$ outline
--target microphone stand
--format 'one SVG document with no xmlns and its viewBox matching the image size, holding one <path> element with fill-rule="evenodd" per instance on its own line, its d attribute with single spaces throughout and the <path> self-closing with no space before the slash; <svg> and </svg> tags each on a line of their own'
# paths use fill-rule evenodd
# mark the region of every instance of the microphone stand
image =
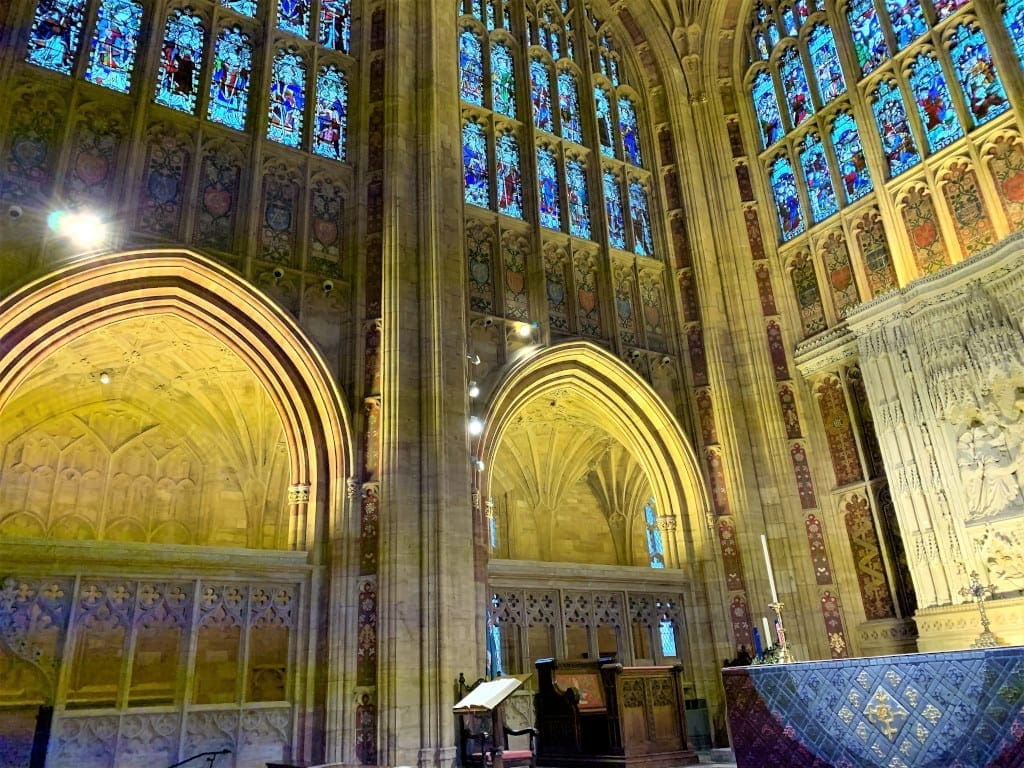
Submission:
<svg viewBox="0 0 1024 768">
<path fill-rule="evenodd" d="M 213 751 L 200 753 L 167 767 L 170 768 L 177 768 L 193 761 L 201 757 L 207 757 L 207 768 L 212 768 L 217 757 L 223 755 L 231 754 L 231 750 L 226 749 L 218 751 Z"/>
</svg>

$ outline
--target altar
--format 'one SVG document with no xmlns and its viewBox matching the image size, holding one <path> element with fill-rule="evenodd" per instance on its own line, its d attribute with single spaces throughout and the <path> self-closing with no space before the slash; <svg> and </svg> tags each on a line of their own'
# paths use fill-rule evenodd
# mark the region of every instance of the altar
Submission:
<svg viewBox="0 0 1024 768">
<path fill-rule="evenodd" d="M 923 766 L 978 768 L 1019 768 L 1024 765 L 1024 646 L 728 668 L 723 671 L 729 726 L 738 768 L 912 768 Z"/>
</svg>

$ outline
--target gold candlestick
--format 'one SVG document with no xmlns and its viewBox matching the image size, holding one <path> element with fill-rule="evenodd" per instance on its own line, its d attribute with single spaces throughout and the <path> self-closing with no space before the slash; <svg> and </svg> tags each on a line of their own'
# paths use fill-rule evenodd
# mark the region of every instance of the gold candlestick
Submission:
<svg viewBox="0 0 1024 768">
<path fill-rule="evenodd" d="M 990 623 L 983 603 L 992 596 L 995 590 L 991 585 L 982 585 L 977 573 L 973 571 L 970 575 L 970 583 L 968 587 L 961 588 L 959 592 L 962 597 L 973 599 L 976 603 L 979 611 L 982 631 L 970 648 L 978 649 L 998 647 L 1000 644 L 989 628 Z"/>
<path fill-rule="evenodd" d="M 784 605 L 777 601 L 769 604 L 776 614 L 776 632 L 778 640 L 778 663 L 789 663 L 797 661 L 791 653 L 788 648 L 782 617 L 782 609 Z"/>
</svg>

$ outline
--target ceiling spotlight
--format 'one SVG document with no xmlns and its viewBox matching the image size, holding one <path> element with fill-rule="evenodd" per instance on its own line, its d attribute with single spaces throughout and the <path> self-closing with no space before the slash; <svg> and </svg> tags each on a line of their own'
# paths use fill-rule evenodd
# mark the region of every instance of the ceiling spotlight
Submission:
<svg viewBox="0 0 1024 768">
<path fill-rule="evenodd" d="M 109 384 L 111 380 L 110 374 L 105 371 L 99 374 L 99 382 L 104 385 Z"/>
<path fill-rule="evenodd" d="M 483 460 L 475 456 L 471 457 L 471 464 L 476 471 L 481 472 L 485 469 L 485 464 Z"/>
<path fill-rule="evenodd" d="M 471 416 L 468 422 L 468 431 L 471 436 L 478 436 L 483 433 L 484 423 L 479 417 Z"/>
<path fill-rule="evenodd" d="M 77 247 L 84 249 L 91 249 L 97 247 L 106 240 L 107 234 L 106 227 L 96 215 L 88 212 L 54 211 L 48 216 L 48 225 L 53 231 L 69 240 Z"/>
<path fill-rule="evenodd" d="M 476 381 L 470 380 L 468 386 L 468 396 L 471 398 L 477 398 L 480 394 L 480 389 Z"/>
</svg>

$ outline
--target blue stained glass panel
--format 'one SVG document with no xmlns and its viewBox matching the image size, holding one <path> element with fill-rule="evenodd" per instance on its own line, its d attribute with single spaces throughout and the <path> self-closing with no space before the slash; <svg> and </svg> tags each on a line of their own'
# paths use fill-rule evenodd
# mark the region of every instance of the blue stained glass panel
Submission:
<svg viewBox="0 0 1024 768">
<path fill-rule="evenodd" d="M 872 0 L 852 0 L 847 11 L 847 18 L 850 28 L 855 50 L 863 76 L 875 70 L 878 65 L 888 59 L 889 53 L 875 7 Z"/>
<path fill-rule="evenodd" d="M 812 221 L 816 223 L 822 221 L 838 212 L 838 204 L 833 184 L 830 176 L 823 146 L 819 136 L 815 133 L 808 133 L 800 144 L 799 151 L 799 158 L 805 179 Z"/>
<path fill-rule="evenodd" d="M 345 159 L 347 127 L 347 84 L 344 74 L 333 65 L 326 65 L 320 69 L 317 79 L 314 115 L 315 123 L 314 127 L 313 148 L 314 154 L 340 161 Z"/>
<path fill-rule="evenodd" d="M 320 0 L 320 13 L 318 39 L 321 45 L 337 51 L 348 52 L 350 48 L 351 22 L 351 10 L 349 0 Z"/>
<path fill-rule="evenodd" d="M 647 193 L 642 183 L 634 180 L 629 183 L 629 200 L 634 239 L 634 252 L 642 256 L 654 256 L 653 235 L 649 209 Z"/>
<path fill-rule="evenodd" d="M 765 5 L 759 1 L 755 7 L 755 17 L 758 24 L 762 23 L 767 19 L 769 14 L 768 10 Z"/>
<path fill-rule="evenodd" d="M 270 93 L 269 121 L 267 138 L 293 148 L 298 147 L 301 142 L 305 101 L 305 67 L 301 58 L 297 53 L 282 50 L 276 55 L 273 63 Z"/>
<path fill-rule="evenodd" d="M 278 0 L 277 27 L 281 30 L 305 38 L 308 33 L 309 21 L 308 17 L 309 7 L 307 0 Z"/>
<path fill-rule="evenodd" d="M 896 177 L 920 161 L 920 156 L 908 126 L 905 107 L 898 88 L 894 82 L 884 81 L 872 92 L 872 107 L 885 155 L 888 162 L 890 177 Z"/>
<path fill-rule="evenodd" d="M 136 54 L 142 14 L 142 6 L 129 0 L 104 0 L 98 8 L 96 24 L 92 40 L 90 60 L 85 76 L 88 81 L 122 93 L 129 93 Z"/>
<path fill-rule="evenodd" d="M 979 26 L 962 24 L 956 27 L 952 36 L 950 53 L 974 123 L 980 125 L 1005 112 L 1009 107 L 1006 94 L 999 77 L 987 43 Z"/>
<path fill-rule="evenodd" d="M 494 111 L 498 112 L 513 118 L 516 118 L 515 103 L 515 87 L 512 54 L 506 45 L 498 43 L 492 46 L 491 59 L 492 75 L 492 101 Z"/>
<path fill-rule="evenodd" d="M 595 105 L 598 128 L 599 145 L 601 153 L 609 157 L 615 157 L 614 142 L 612 128 L 613 123 L 610 102 L 607 92 L 599 86 L 595 86 L 594 91 Z"/>
<path fill-rule="evenodd" d="M 897 50 L 901 50 L 907 46 L 927 31 L 929 27 L 925 18 L 920 0 L 885 0 L 886 7 L 896 41 Z"/>
<path fill-rule="evenodd" d="M 205 31 L 199 18 L 186 11 L 175 9 L 170 14 L 166 23 L 162 54 L 155 99 L 157 103 L 191 114 L 194 112 L 197 95 L 198 78 L 201 66 Z"/>
<path fill-rule="evenodd" d="M 542 61 L 533 58 L 530 62 L 531 95 L 534 123 L 535 127 L 548 132 L 553 132 L 554 124 L 552 110 L 551 83 L 551 76 L 550 71 Z"/>
<path fill-rule="evenodd" d="M 759 31 L 754 34 L 755 46 L 758 57 L 762 60 L 767 60 L 770 55 L 770 51 L 767 40 L 766 34 L 762 31 Z"/>
<path fill-rule="evenodd" d="M 568 159 L 566 163 L 566 178 L 570 233 L 576 237 L 590 239 L 592 231 L 591 227 L 589 198 L 585 166 L 583 161 L 576 159 Z"/>
<path fill-rule="evenodd" d="M 846 91 L 846 85 L 831 29 L 826 24 L 818 24 L 812 30 L 808 39 L 808 50 L 817 82 L 819 95 L 823 104 L 827 104 Z"/>
<path fill-rule="evenodd" d="M 1003 13 L 1003 20 L 1010 38 L 1013 42 L 1018 59 L 1024 66 L 1024 0 L 1007 0 Z"/>
<path fill-rule="evenodd" d="M 251 18 L 255 17 L 258 7 L 257 0 L 219 0 L 221 6 L 240 14 Z"/>
<path fill-rule="evenodd" d="M 470 30 L 466 29 L 461 32 L 459 40 L 460 44 L 459 58 L 460 66 L 460 96 L 462 100 L 479 106 L 483 106 L 483 78 L 482 45 L 480 40 L 476 34 Z"/>
<path fill-rule="evenodd" d="M 794 37 L 798 34 L 798 27 L 793 9 L 790 6 L 782 10 L 783 25 L 787 35 Z"/>
<path fill-rule="evenodd" d="M 70 74 L 80 43 L 81 30 L 84 13 L 85 0 L 40 0 L 36 8 L 27 46 L 26 60 L 31 63 L 64 74 Z"/>
<path fill-rule="evenodd" d="M 788 158 L 779 155 L 772 163 L 769 172 L 769 177 L 777 210 L 780 227 L 783 241 L 788 241 L 805 230 L 805 223 L 801 208 L 797 186 L 792 166 Z"/>
<path fill-rule="evenodd" d="M 540 147 L 537 151 L 540 221 L 541 225 L 556 230 L 561 229 L 561 221 L 559 179 L 554 151 L 546 147 Z"/>
<path fill-rule="evenodd" d="M 650 566 L 653 568 L 665 568 L 665 563 L 664 550 L 662 537 L 659 529 L 657 515 L 654 505 L 653 499 L 645 505 L 645 520 L 647 532 L 647 541 Z"/>
<path fill-rule="evenodd" d="M 765 28 L 769 43 L 769 48 L 773 48 L 780 42 L 780 36 L 777 25 L 774 20 L 768 22 Z"/>
<path fill-rule="evenodd" d="M 563 70 L 558 75 L 557 81 L 562 138 L 582 145 L 583 139 L 580 115 L 578 87 L 575 77 L 571 72 Z"/>
<path fill-rule="evenodd" d="M 802 62 L 796 47 L 789 47 L 783 53 L 780 59 L 780 76 L 791 122 L 794 127 L 799 126 L 814 113 L 814 107 L 810 95 L 810 90 Z"/>
<path fill-rule="evenodd" d="M 668 619 L 662 619 L 659 624 L 659 633 L 662 652 L 662 656 L 667 658 L 676 657 L 678 654 L 675 636 L 675 630 L 673 622 Z"/>
<path fill-rule="evenodd" d="M 618 179 L 612 171 L 603 171 L 603 184 L 608 222 L 609 244 L 614 248 L 626 249 L 625 229 L 621 193 Z"/>
<path fill-rule="evenodd" d="M 218 37 L 214 49 L 214 71 L 211 79 L 208 109 L 208 119 L 241 131 L 245 128 L 252 62 L 252 53 L 249 38 L 237 26 L 223 30 Z"/>
<path fill-rule="evenodd" d="M 768 72 L 761 70 L 755 77 L 753 82 L 752 95 L 761 135 L 763 147 L 768 148 L 783 137 L 783 128 L 781 114 L 772 78 Z"/>
<path fill-rule="evenodd" d="M 523 205 L 522 176 L 520 166 L 520 154 L 517 139 L 511 134 L 501 134 L 495 145 L 496 165 L 497 211 L 506 215 L 523 219 Z"/>
<path fill-rule="evenodd" d="M 642 166 L 642 159 L 639 141 L 639 132 L 636 112 L 633 104 L 627 97 L 619 98 L 619 125 L 626 159 L 635 166 Z"/>
<path fill-rule="evenodd" d="M 922 53 L 915 58 L 910 70 L 909 80 L 925 130 L 930 151 L 934 152 L 948 145 L 963 135 L 963 131 L 953 108 L 950 92 L 938 60 L 931 54 Z"/>
<path fill-rule="evenodd" d="M 485 208 L 489 208 L 489 179 L 486 148 L 486 135 L 483 127 L 477 123 L 469 122 L 463 128 L 462 134 L 463 146 L 464 183 L 465 202 Z"/>
<path fill-rule="evenodd" d="M 831 128 L 831 140 L 837 159 L 839 170 L 847 201 L 852 202 L 862 197 L 873 189 L 873 184 L 869 174 L 858 128 L 852 115 L 846 112 L 839 112 Z"/>
</svg>

